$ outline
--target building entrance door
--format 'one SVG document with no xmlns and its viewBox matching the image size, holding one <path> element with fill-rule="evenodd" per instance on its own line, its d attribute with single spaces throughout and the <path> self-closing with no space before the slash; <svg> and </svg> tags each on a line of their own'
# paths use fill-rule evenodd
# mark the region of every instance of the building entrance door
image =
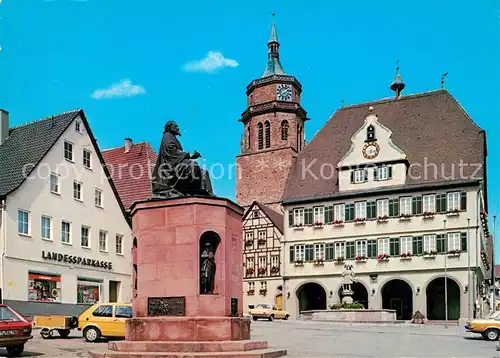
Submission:
<svg viewBox="0 0 500 358">
<path fill-rule="evenodd" d="M 403 303 L 402 299 L 400 298 L 391 298 L 390 301 L 390 307 L 396 311 L 396 315 L 397 319 L 402 319 Z"/>
<path fill-rule="evenodd" d="M 275 304 L 279 309 L 283 309 L 283 298 L 282 294 L 278 294 L 275 299 Z"/>
<path fill-rule="evenodd" d="M 109 302 L 118 302 L 120 283 L 121 282 L 115 281 L 111 281 L 110 279 L 109 284 Z"/>
</svg>

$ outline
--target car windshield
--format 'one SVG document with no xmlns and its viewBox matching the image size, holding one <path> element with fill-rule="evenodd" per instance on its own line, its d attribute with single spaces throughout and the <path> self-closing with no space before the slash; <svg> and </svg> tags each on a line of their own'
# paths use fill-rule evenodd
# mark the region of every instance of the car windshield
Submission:
<svg viewBox="0 0 500 358">
<path fill-rule="evenodd" d="M 271 309 L 271 305 L 267 304 L 259 304 L 255 307 L 257 308 L 270 309 Z"/>
<path fill-rule="evenodd" d="M 496 317 L 500 315 L 500 311 L 495 311 L 497 312 L 494 312 L 487 317 L 489 319 L 493 319 L 498 318 Z"/>
<path fill-rule="evenodd" d="M 0 322 L 10 321 L 11 322 L 18 322 L 22 320 L 13 312 L 13 311 L 8 308 L 4 306 L 3 306 L 1 307 L 0 308 Z"/>
</svg>

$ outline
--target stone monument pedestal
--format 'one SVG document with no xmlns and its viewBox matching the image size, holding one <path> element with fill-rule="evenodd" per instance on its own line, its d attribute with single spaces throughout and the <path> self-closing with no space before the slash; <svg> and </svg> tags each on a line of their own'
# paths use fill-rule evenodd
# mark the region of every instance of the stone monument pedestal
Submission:
<svg viewBox="0 0 500 358">
<path fill-rule="evenodd" d="M 279 357 L 287 354 L 286 350 L 269 349 L 267 341 L 250 341 L 250 320 L 242 317 L 243 268 L 242 261 L 242 221 L 243 209 L 227 199 L 214 197 L 182 197 L 170 199 L 145 201 L 134 204 L 131 211 L 134 241 L 132 252 L 133 268 L 132 286 L 133 290 L 133 317 L 127 321 L 125 341 L 109 342 L 109 352 L 89 352 L 90 356 L 96 358 L 117 357 L 121 358 L 168 357 Z M 201 279 L 202 253 L 208 242 L 214 249 L 215 275 L 212 294 L 204 294 Z"/>
</svg>

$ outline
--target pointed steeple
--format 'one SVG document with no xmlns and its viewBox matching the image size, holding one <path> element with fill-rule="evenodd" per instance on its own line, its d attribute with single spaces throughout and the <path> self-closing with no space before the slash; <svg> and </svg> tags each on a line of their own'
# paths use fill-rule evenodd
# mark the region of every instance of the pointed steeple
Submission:
<svg viewBox="0 0 500 358">
<path fill-rule="evenodd" d="M 285 75 L 285 73 L 280 62 L 279 57 L 279 45 L 277 32 L 276 27 L 274 21 L 272 24 L 270 36 L 268 43 L 268 58 L 265 71 L 261 77 L 265 77 L 275 75 Z"/>
<path fill-rule="evenodd" d="M 390 87 L 391 89 L 392 90 L 396 92 L 396 96 L 398 99 L 401 95 L 401 93 L 405 87 L 405 83 L 404 83 L 402 78 L 400 74 L 399 73 L 399 64 L 396 69 L 396 74 Z"/>
</svg>

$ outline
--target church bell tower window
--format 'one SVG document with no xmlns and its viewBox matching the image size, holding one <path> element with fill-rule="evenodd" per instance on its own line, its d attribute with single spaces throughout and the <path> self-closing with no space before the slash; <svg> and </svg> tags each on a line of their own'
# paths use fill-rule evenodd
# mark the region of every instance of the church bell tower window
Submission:
<svg viewBox="0 0 500 358">
<path fill-rule="evenodd" d="M 281 124 L 281 139 L 285 141 L 288 139 L 288 131 L 289 127 L 288 122 L 289 121 L 283 120 Z"/>
<path fill-rule="evenodd" d="M 270 135 L 271 135 L 270 130 L 270 123 L 271 122 L 267 121 L 265 123 L 265 144 L 266 148 L 270 148 L 271 144 L 271 140 Z"/>
<path fill-rule="evenodd" d="M 366 142 L 369 142 L 376 141 L 375 134 L 375 128 L 374 126 L 370 124 L 367 129 L 367 133 Z"/>
<path fill-rule="evenodd" d="M 263 149 L 263 127 L 262 123 L 258 123 L 258 149 Z"/>
</svg>

